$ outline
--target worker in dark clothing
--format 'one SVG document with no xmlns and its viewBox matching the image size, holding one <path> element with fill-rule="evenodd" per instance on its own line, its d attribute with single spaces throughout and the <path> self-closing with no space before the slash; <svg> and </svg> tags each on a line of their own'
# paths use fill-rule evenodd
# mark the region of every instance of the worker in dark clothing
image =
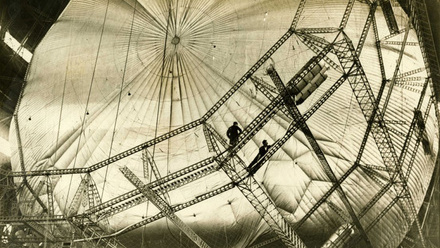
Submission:
<svg viewBox="0 0 440 248">
<path fill-rule="evenodd" d="M 263 164 L 257 162 L 267 153 L 271 146 L 270 144 L 269 146 L 267 140 L 263 140 L 262 144 L 264 145 L 259 148 L 259 152 L 252 162 L 249 165 L 247 169 L 247 170 L 250 174 L 254 174 L 262 165 Z"/>
<path fill-rule="evenodd" d="M 239 127 L 238 126 L 238 122 L 234 122 L 232 126 L 228 128 L 227 132 L 227 136 L 230 140 L 230 144 L 231 146 L 235 146 L 238 141 L 238 138 L 241 133 L 242 133 L 242 129 Z"/>
</svg>

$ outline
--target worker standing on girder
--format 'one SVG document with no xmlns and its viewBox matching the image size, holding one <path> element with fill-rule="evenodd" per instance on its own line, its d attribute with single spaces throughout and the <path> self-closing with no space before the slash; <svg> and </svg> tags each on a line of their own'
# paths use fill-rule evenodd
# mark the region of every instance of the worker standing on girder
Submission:
<svg viewBox="0 0 440 248">
<path fill-rule="evenodd" d="M 270 149 L 271 145 L 268 145 L 268 144 L 267 140 L 263 140 L 262 143 L 263 144 L 259 149 L 259 151 L 257 155 L 254 159 L 249 165 L 247 169 L 247 170 L 251 175 L 255 173 L 262 165 L 262 163 L 260 162 L 258 162 L 267 152 Z"/>
<path fill-rule="evenodd" d="M 227 136 L 230 140 L 230 143 L 231 147 L 235 146 L 238 141 L 238 138 L 241 133 L 242 133 L 242 129 L 238 126 L 238 122 L 233 122 L 233 124 L 232 126 L 228 128 L 227 132 Z"/>
</svg>

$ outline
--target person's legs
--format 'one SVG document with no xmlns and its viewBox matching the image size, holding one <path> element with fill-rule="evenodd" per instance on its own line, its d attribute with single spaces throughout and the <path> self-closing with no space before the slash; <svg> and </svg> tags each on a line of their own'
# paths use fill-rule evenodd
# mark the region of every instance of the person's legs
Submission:
<svg viewBox="0 0 440 248">
<path fill-rule="evenodd" d="M 235 146 L 236 145 L 238 141 L 238 137 L 231 137 L 230 141 L 230 145 L 233 146 Z"/>
</svg>

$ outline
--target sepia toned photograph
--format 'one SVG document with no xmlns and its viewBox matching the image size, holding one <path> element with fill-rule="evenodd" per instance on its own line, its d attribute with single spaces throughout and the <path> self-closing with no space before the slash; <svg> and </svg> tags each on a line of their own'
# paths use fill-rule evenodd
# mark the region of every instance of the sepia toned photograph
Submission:
<svg viewBox="0 0 440 248">
<path fill-rule="evenodd" d="M 86 248 L 90 247 L 133 248 L 284 248 L 440 248 L 440 168 L 439 151 L 440 111 L 440 0 L 1 0 L 0 8 L 0 247 Z"/>
</svg>

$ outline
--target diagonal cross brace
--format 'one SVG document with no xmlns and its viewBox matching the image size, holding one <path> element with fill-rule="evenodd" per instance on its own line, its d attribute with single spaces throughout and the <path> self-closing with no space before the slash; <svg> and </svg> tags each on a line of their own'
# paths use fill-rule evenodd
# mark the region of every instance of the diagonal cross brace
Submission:
<svg viewBox="0 0 440 248">
<path fill-rule="evenodd" d="M 150 188 L 145 186 L 145 185 L 133 172 L 126 167 L 119 168 L 124 176 L 137 188 L 159 209 L 179 228 L 196 244 L 200 247 L 209 248 L 209 245 L 204 242 L 197 234 L 178 217 L 176 216 L 172 207 L 163 199 L 155 193 Z"/>
</svg>

